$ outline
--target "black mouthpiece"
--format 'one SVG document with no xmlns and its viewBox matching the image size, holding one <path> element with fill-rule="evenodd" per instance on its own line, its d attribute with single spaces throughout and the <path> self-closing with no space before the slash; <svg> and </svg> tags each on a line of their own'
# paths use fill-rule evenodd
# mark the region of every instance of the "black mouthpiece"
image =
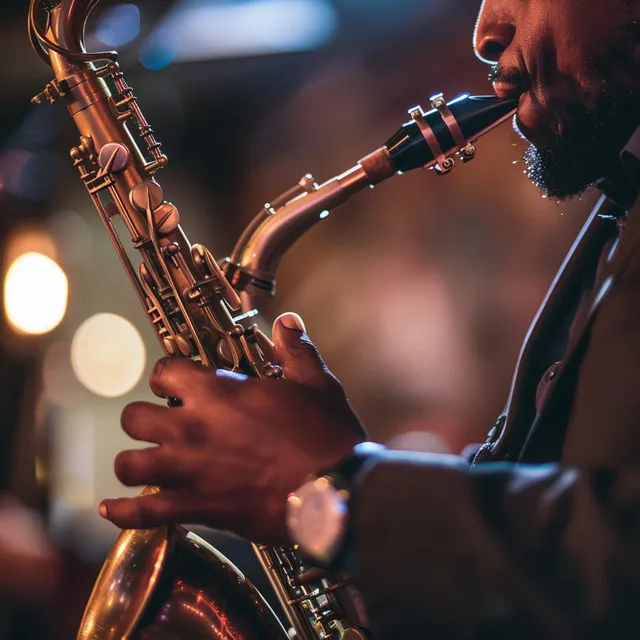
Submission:
<svg viewBox="0 0 640 640">
<path fill-rule="evenodd" d="M 506 120 L 513 115 L 518 105 L 518 99 L 500 99 L 494 96 L 476 96 L 464 95 L 446 104 L 441 96 L 435 96 L 432 100 L 433 109 L 425 114 L 419 106 L 411 110 L 412 120 L 404 124 L 396 134 L 386 143 L 394 169 L 402 172 L 428 165 L 437 164 L 439 168 L 446 171 L 451 165 L 443 162 L 444 158 L 464 149 L 465 145 L 472 142 Z"/>
</svg>

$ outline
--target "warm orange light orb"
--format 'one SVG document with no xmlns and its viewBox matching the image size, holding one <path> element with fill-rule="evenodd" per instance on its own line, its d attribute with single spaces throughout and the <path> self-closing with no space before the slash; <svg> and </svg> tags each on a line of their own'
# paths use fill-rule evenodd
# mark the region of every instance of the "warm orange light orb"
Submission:
<svg viewBox="0 0 640 640">
<path fill-rule="evenodd" d="M 68 296 L 68 282 L 65 273 L 55 261 L 45 255 L 35 252 L 29 252 L 21 255 L 12 263 L 7 272 L 4 283 L 4 302 L 7 319 L 16 332 L 37 335 L 48 333 L 60 324 L 66 311 Z"/>
</svg>

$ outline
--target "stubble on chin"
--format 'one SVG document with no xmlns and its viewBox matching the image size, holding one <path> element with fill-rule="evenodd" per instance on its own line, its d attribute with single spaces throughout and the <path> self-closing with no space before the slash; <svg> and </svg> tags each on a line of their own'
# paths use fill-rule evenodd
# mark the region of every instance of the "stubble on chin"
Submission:
<svg viewBox="0 0 640 640">
<path fill-rule="evenodd" d="M 528 177 L 547 197 L 563 200 L 580 194 L 602 177 L 615 177 L 616 172 L 621 171 L 618 154 L 640 123 L 640 40 L 640 19 L 623 24 L 618 31 L 611 33 L 606 55 L 588 62 L 587 73 L 591 76 L 590 89 L 565 107 L 563 120 L 556 136 L 543 147 L 529 146 L 524 157 Z M 640 4 L 633 1 L 626 5 Z"/>
<path fill-rule="evenodd" d="M 616 172 L 620 171 L 619 152 L 640 123 L 637 104 L 632 93 L 626 88 L 614 89 L 605 82 L 601 92 L 594 100 L 585 95 L 584 102 L 568 105 L 566 119 L 556 135 L 539 147 L 532 145 L 526 150 L 524 158 L 527 174 L 532 183 L 546 196 L 559 200 L 563 200 L 579 195 L 600 179 L 606 177 L 615 177 Z"/>
</svg>

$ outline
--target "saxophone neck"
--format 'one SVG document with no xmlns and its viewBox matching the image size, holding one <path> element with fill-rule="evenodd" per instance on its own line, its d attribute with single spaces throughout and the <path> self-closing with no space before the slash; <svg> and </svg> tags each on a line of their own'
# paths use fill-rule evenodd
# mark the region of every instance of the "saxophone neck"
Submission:
<svg viewBox="0 0 640 640">
<path fill-rule="evenodd" d="M 40 56 L 52 66 L 57 82 L 61 83 L 70 75 L 87 68 L 93 69 L 91 62 L 101 60 L 117 61 L 117 53 L 113 51 L 87 53 L 85 46 L 85 28 L 89 15 L 100 0 L 30 0 L 29 17 L 29 36 L 33 47 Z M 42 16 L 46 14 L 46 21 L 43 25 Z"/>
<path fill-rule="evenodd" d="M 246 291 L 249 295 L 261 292 L 275 293 L 275 272 L 283 255 L 296 240 L 328 215 L 330 210 L 369 186 L 373 186 L 399 173 L 421 167 L 433 169 L 439 174 L 449 173 L 454 167 L 456 158 L 464 163 L 475 157 L 476 149 L 473 142 L 507 120 L 515 113 L 518 100 L 503 100 L 493 96 L 474 96 L 464 95 L 446 104 L 440 93 L 431 99 L 432 110 L 425 112 L 418 106 L 410 110 L 411 120 L 400 127 L 384 146 L 362 159 L 351 169 L 318 187 L 308 175 L 271 205 L 267 205 L 250 224 L 240 238 L 226 266 L 227 273 L 237 289 Z"/>
<path fill-rule="evenodd" d="M 271 204 L 266 205 L 245 231 L 236 245 L 227 265 L 227 269 L 232 275 L 235 287 L 252 293 L 256 290 L 275 293 L 275 273 L 282 257 L 292 244 L 321 220 L 328 217 L 330 210 L 343 203 L 356 194 L 387 179 L 396 173 L 386 147 L 382 147 L 359 161 L 354 167 L 318 186 L 310 176 L 303 177 L 296 187 L 288 191 Z"/>
<path fill-rule="evenodd" d="M 62 0 L 51 9 L 50 34 L 54 42 L 69 52 L 82 53 L 86 51 L 84 42 L 86 22 L 92 10 L 98 4 L 99 0 Z"/>
</svg>

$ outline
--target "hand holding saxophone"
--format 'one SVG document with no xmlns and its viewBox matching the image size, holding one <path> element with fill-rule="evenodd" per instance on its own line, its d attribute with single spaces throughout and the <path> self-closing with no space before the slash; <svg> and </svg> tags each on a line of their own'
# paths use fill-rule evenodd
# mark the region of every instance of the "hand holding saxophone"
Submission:
<svg viewBox="0 0 640 640">
<path fill-rule="evenodd" d="M 119 454 L 115 473 L 127 485 L 151 484 L 139 498 L 104 501 L 102 513 L 124 529 L 105 562 L 90 597 L 77 636 L 79 640 L 134 640 L 140 637 L 166 637 L 166 629 L 204 630 L 197 638 L 283 639 L 290 636 L 253 586 L 213 548 L 179 525 L 147 528 L 166 523 L 201 523 L 235 531 L 255 542 L 287 543 L 285 515 L 297 547 L 325 562 L 344 526 L 346 490 L 333 480 L 349 480 L 353 465 L 299 486 L 309 474 L 335 465 L 365 437 L 343 391 L 301 331 L 275 325 L 275 348 L 257 326 L 255 299 L 275 291 L 275 274 L 281 258 L 291 244 L 346 200 L 400 173 L 425 166 L 443 175 L 476 156 L 475 140 L 512 116 L 519 100 L 464 95 L 447 103 L 440 93 L 430 98 L 431 110 L 413 107 L 410 117 L 385 144 L 342 173 L 319 185 L 310 174 L 262 208 L 245 230 L 228 257 L 219 261 L 202 245 L 192 245 L 181 227 L 179 209 L 166 199 L 156 176 L 168 161 L 112 51 L 88 52 L 84 37 L 87 18 L 99 0 L 29 0 L 29 37 L 37 54 L 51 67 L 54 77 L 32 102 L 65 102 L 81 136 L 69 153 L 165 354 L 182 358 L 162 361 L 150 380 L 157 395 L 181 399 L 181 406 L 162 407 L 147 403 L 133 403 L 123 413 L 122 426 L 134 438 L 157 446 Z M 356 592 L 342 578 L 308 580 L 306 560 L 295 548 L 254 544 L 254 550 L 285 612 L 287 624 L 301 640 L 362 638 L 367 619 Z M 299 514 L 304 510 L 314 522 L 333 522 L 320 555 L 305 543 Z M 315 491 L 327 498 L 328 519 L 313 508 Z M 177 621 L 166 618 L 169 611 L 188 618 Z M 196 593 L 194 602 L 183 600 Z"/>
<path fill-rule="evenodd" d="M 284 380 L 260 379 L 204 369 L 184 358 L 167 358 L 159 361 L 150 379 L 151 389 L 160 397 L 179 397 L 183 404 L 179 407 L 163 407 L 148 402 L 127 405 L 122 415 L 122 427 L 133 439 L 155 443 L 155 447 L 121 452 L 115 460 L 116 475 L 127 486 L 152 484 L 160 486 L 161 492 L 136 498 L 104 500 L 100 510 L 113 523 L 126 528 L 146 528 L 165 524 L 185 522 L 203 524 L 232 531 L 251 540 L 272 544 L 287 544 L 285 521 L 286 498 L 312 473 L 332 465 L 351 452 L 356 444 L 364 439 L 364 432 L 338 381 L 329 371 L 306 334 L 299 318 L 293 314 L 287 314 L 275 321 L 273 333 L 278 356 L 285 373 Z"/>
</svg>

